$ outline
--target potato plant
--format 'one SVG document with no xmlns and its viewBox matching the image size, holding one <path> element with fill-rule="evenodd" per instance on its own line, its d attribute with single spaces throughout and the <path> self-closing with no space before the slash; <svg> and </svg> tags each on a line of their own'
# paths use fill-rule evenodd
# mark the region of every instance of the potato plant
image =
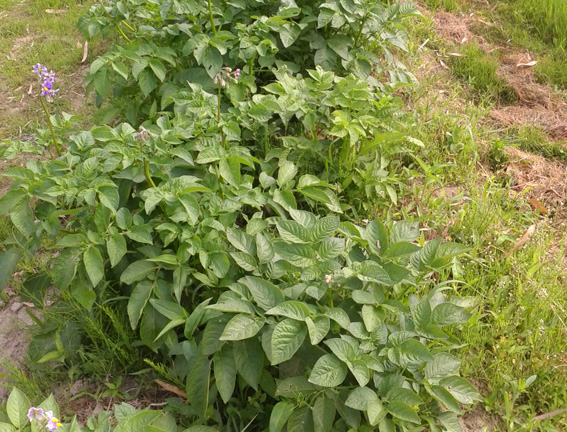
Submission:
<svg viewBox="0 0 567 432">
<path fill-rule="evenodd" d="M 101 103 L 108 98 L 108 124 L 73 133 L 74 119 L 68 115 L 51 117 L 52 134 L 31 143 L 12 142 L 1 149 L 6 158 L 22 152 L 35 153 L 39 158 L 5 172 L 14 180 L 10 191 L 0 198 L 0 213 L 8 213 L 17 230 L 1 259 L 0 282 L 6 282 L 23 254 L 33 254 L 46 239 L 56 251 L 45 274 L 33 276 L 37 290 L 53 285 L 61 292 L 69 293 L 88 311 L 109 294 L 125 303 L 130 324 L 141 343 L 156 353 L 170 369 L 170 378 L 185 387 L 188 403 L 183 412 L 197 430 L 294 432 L 371 431 L 459 430 L 457 419 L 462 407 L 480 400 L 475 388 L 459 376 L 459 360 L 449 352 L 460 346 L 450 327 L 468 321 L 464 300 L 446 295 L 448 273 L 467 248 L 437 239 L 424 242 L 416 223 L 403 220 L 387 226 L 378 220 L 362 221 L 358 213 L 368 208 L 350 204 L 353 193 L 362 201 L 381 196 L 396 197 L 397 180 L 383 171 L 387 164 L 377 153 L 405 137 L 396 127 L 399 101 L 393 92 L 400 80 L 409 77 L 391 55 L 392 47 L 405 48 L 404 16 L 416 15 L 409 2 L 385 6 L 373 1 L 281 2 L 253 0 L 194 2 L 129 0 L 94 6 L 79 25 L 91 36 L 117 29 L 126 41 L 92 63 L 88 79 Z M 62 156 L 42 159 L 50 140 L 65 143 Z M 60 342 L 44 359 L 65 359 L 65 345 Z"/>
</svg>

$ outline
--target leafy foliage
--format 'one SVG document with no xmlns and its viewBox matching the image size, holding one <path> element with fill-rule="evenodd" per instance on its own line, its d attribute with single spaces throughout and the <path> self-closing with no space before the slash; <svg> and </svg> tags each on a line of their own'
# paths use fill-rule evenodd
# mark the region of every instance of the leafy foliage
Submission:
<svg viewBox="0 0 567 432">
<path fill-rule="evenodd" d="M 90 83 L 101 102 L 110 96 L 110 118 L 129 121 L 74 133 L 55 127 L 67 144 L 66 154 L 55 160 L 36 160 L 6 173 L 15 180 L 11 189 L 0 201 L 0 210 L 8 212 L 18 232 L 11 240 L 33 254 L 43 238 L 51 238 L 59 252 L 42 286 L 54 285 L 60 292 L 69 293 L 89 312 L 110 296 L 124 301 L 130 327 L 139 333 L 139 342 L 167 361 L 172 369 L 169 378 L 184 385 L 189 405 L 183 412 L 198 425 L 209 424 L 228 430 L 263 430 L 286 431 L 408 430 L 427 425 L 433 430 L 455 430 L 460 406 L 480 399 L 475 389 L 458 375 L 459 361 L 448 352 L 459 345 L 449 326 L 466 322 L 469 316 L 456 300 L 445 297 L 444 270 L 455 264 L 466 248 L 437 239 L 424 243 L 416 223 L 403 220 L 387 227 L 377 220 L 361 225 L 357 212 L 369 207 L 350 204 L 353 195 L 361 202 L 380 195 L 396 201 L 398 180 L 388 174 L 387 148 L 405 137 L 395 130 L 398 101 L 393 92 L 398 81 L 407 76 L 388 51 L 392 47 L 405 48 L 402 17 L 416 14 L 408 2 L 388 6 L 365 1 L 315 2 L 247 2 L 207 3 L 129 1 L 94 7 L 80 25 L 90 34 L 131 27 L 130 43 L 115 47 L 91 64 Z M 9 249 L 0 259 L 10 264 L 0 275 L 6 281 L 19 252 Z M 237 82 L 228 68 L 247 64 Z M 19 142 L 4 147 L 4 156 L 15 155 Z M 60 358 L 60 345 L 44 362 Z M 41 141 L 27 150 L 42 155 Z M 391 82 L 382 80 L 385 66 Z"/>
</svg>

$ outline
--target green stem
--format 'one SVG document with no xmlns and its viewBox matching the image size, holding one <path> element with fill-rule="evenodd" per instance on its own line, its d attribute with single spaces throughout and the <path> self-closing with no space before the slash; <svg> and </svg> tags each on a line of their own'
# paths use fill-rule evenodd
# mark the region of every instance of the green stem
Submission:
<svg viewBox="0 0 567 432">
<path fill-rule="evenodd" d="M 44 100 L 42 96 L 40 96 L 40 101 L 43 109 L 45 113 L 46 117 L 50 130 L 54 147 L 58 156 L 61 156 L 61 150 L 55 136 L 52 124 L 50 118 L 49 113 L 45 104 Z"/>
<path fill-rule="evenodd" d="M 121 23 L 131 31 L 134 32 L 136 32 L 136 30 L 124 20 L 122 20 Z"/>
<path fill-rule="evenodd" d="M 149 162 L 144 159 L 146 158 L 143 158 L 143 161 L 144 175 L 147 181 L 150 186 L 155 188 L 157 186 L 156 185 L 151 177 L 149 167 Z M 143 149 L 142 142 L 140 142 L 139 145 L 140 148 L 140 152 L 142 156 L 143 157 Z"/>
<path fill-rule="evenodd" d="M 221 116 L 221 86 L 219 82 L 218 89 L 218 100 L 217 119 L 220 124 Z"/>
<path fill-rule="evenodd" d="M 253 73 L 254 73 L 253 71 L 254 57 L 249 60 L 249 75 L 253 77 Z"/>
<path fill-rule="evenodd" d="M 155 188 L 156 186 L 156 185 L 151 177 L 149 169 L 149 162 L 145 160 L 144 161 L 144 174 L 147 180 L 151 187 Z"/>
<path fill-rule="evenodd" d="M 116 23 L 115 26 L 124 39 L 128 42 L 132 42 L 130 38 L 125 34 L 118 23 Z"/>
<path fill-rule="evenodd" d="M 354 46 L 357 47 L 359 46 L 359 42 L 365 25 L 368 18 L 368 15 L 366 15 L 363 19 L 361 23 L 360 29 L 356 38 Z"/>
<path fill-rule="evenodd" d="M 217 34 L 212 11 L 212 5 L 211 0 L 208 0 L 209 16 L 212 29 L 214 37 Z"/>
</svg>

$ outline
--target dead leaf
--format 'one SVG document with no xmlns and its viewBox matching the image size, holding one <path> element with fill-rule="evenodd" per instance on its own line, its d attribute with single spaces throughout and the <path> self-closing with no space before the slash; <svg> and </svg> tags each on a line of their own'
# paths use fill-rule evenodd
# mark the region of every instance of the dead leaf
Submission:
<svg viewBox="0 0 567 432">
<path fill-rule="evenodd" d="M 553 417 L 557 415 L 563 414 L 567 412 L 567 408 L 563 408 L 558 410 L 539 415 L 533 418 L 534 421 L 539 421 L 544 420 L 548 418 Z"/>
<path fill-rule="evenodd" d="M 26 307 L 33 308 L 35 307 L 33 303 L 29 302 L 23 302 L 22 304 L 26 306 Z"/>
<path fill-rule="evenodd" d="M 463 37 L 460 43 L 461 45 L 465 43 L 468 39 L 466 36 L 464 37 Z"/>
<path fill-rule="evenodd" d="M 62 10 L 60 9 L 56 10 L 52 9 L 46 9 L 45 12 L 49 14 L 61 14 L 66 13 L 66 10 Z"/>
<path fill-rule="evenodd" d="M 440 64 L 443 68 L 448 69 L 450 68 L 442 61 L 444 60 L 440 60 Z"/>
<path fill-rule="evenodd" d="M 504 255 L 504 259 L 508 257 L 517 250 L 522 247 L 525 246 L 532 237 L 534 234 L 536 229 L 536 225 L 531 225 L 520 239 L 512 248 L 509 252 Z"/>
<path fill-rule="evenodd" d="M 31 83 L 28 91 L 28 95 L 31 95 L 33 90 L 33 83 L 32 85 Z"/>
<path fill-rule="evenodd" d="M 529 201 L 529 203 L 534 209 L 535 210 L 539 211 L 542 215 L 547 215 L 548 211 L 544 204 L 536 198 L 531 198 Z"/>
<path fill-rule="evenodd" d="M 167 383 L 160 380 L 155 380 L 154 382 L 160 386 L 162 388 L 167 391 L 175 394 L 185 399 L 187 399 L 187 395 L 184 391 L 173 385 Z"/>
<path fill-rule="evenodd" d="M 537 60 L 533 60 L 525 63 L 518 63 L 517 66 L 519 68 L 527 68 L 535 66 L 538 62 Z"/>
<path fill-rule="evenodd" d="M 464 57 L 464 55 L 459 53 L 451 52 L 446 54 L 449 56 L 460 57 Z"/>
<path fill-rule="evenodd" d="M 84 63 L 87 58 L 88 54 L 88 41 L 85 41 L 83 48 L 83 57 L 80 63 Z"/>
</svg>

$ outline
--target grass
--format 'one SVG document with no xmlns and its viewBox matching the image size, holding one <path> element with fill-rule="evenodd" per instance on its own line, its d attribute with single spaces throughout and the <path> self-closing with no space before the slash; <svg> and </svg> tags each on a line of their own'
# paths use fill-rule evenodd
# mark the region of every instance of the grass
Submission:
<svg viewBox="0 0 567 432">
<path fill-rule="evenodd" d="M 498 76 L 497 71 L 499 65 L 497 53 L 487 53 L 474 42 L 464 44 L 460 48 L 461 57 L 455 56 L 451 57 L 451 66 L 454 74 L 459 78 L 463 80 L 476 92 L 482 97 L 486 97 L 490 100 L 494 100 L 500 103 L 509 103 L 515 101 L 516 98 L 513 89 L 509 87 L 503 79 Z"/>
<path fill-rule="evenodd" d="M 470 97 L 469 85 L 478 90 L 495 94 L 495 61 L 473 45 L 463 47 L 468 56 L 456 60 L 452 70 L 462 79 L 452 81 L 444 75 L 428 74 L 407 102 L 416 109 L 417 122 L 407 132 L 427 144 L 419 156 L 430 167 L 443 166 L 436 174 L 436 181 L 429 184 L 417 181 L 411 196 L 407 198 L 405 209 L 395 217 L 413 217 L 434 236 L 445 233 L 447 238 L 470 246 L 469 258 L 453 269 L 453 276 L 462 282 L 453 287 L 457 296 L 473 296 L 479 304 L 472 320 L 462 328 L 459 335 L 466 345 L 462 350 L 464 374 L 475 383 L 485 397 L 484 407 L 495 421 L 496 431 L 550 431 L 567 430 L 567 415 L 558 415 L 543 421 L 533 420 L 536 415 L 564 408 L 567 404 L 567 299 L 564 294 L 566 284 L 567 262 L 565 251 L 566 221 L 559 218 L 541 216 L 530 207 L 527 197 L 519 195 L 511 189 L 512 182 L 505 170 L 508 160 L 504 148 L 510 145 L 553 159 L 565 159 L 565 149 L 561 143 L 550 143 L 547 135 L 532 127 L 495 131 L 485 121 L 490 108 L 483 99 Z M 416 70 L 427 57 L 419 54 L 415 48 L 426 38 L 432 38 L 434 46 L 442 51 L 444 45 L 435 42 L 429 22 L 414 31 L 414 49 L 406 60 L 410 70 Z M 507 254 L 530 227 L 535 224 L 536 232 L 526 245 L 508 256 Z M 457 196 L 448 199 L 443 192 L 450 187 L 460 189 Z M 444 97 L 437 96 L 441 87 Z"/>
<path fill-rule="evenodd" d="M 37 94 L 39 90 L 35 76 L 31 74 L 31 67 L 38 62 L 44 64 L 57 73 L 57 84 L 61 89 L 61 97 L 54 105 L 59 110 L 73 111 L 84 105 L 82 76 L 84 68 L 80 62 L 83 55 L 84 38 L 76 28 L 77 20 L 92 2 L 91 0 L 72 2 L 60 0 L 31 0 L 24 2 L 12 0 L 0 0 L 0 52 L 3 58 L 0 68 L 0 91 L 4 95 L 0 104 L 0 139 L 10 138 L 32 132 L 43 124 L 40 105 L 27 93 L 32 85 L 32 94 Z M 96 56 L 104 49 L 104 45 L 95 43 L 90 46 L 89 58 Z"/>
</svg>

